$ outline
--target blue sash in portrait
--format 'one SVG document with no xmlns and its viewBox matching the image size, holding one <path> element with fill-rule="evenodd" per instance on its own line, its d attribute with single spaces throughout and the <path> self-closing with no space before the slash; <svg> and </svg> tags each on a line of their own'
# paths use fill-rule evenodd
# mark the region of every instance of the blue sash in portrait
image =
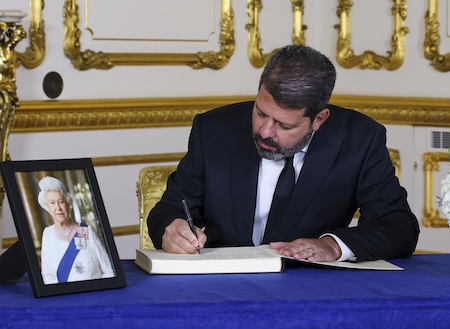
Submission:
<svg viewBox="0 0 450 329">
<path fill-rule="evenodd" d="M 57 270 L 57 275 L 58 281 L 59 283 L 66 282 L 67 282 L 68 278 L 69 275 L 73 265 L 74 261 L 78 254 L 80 250 L 76 248 L 75 241 L 75 237 L 78 237 L 78 231 L 74 236 L 70 242 L 68 247 L 64 255 L 61 260 Z M 88 225 L 81 223 L 80 225 L 81 227 L 85 227 Z"/>
</svg>

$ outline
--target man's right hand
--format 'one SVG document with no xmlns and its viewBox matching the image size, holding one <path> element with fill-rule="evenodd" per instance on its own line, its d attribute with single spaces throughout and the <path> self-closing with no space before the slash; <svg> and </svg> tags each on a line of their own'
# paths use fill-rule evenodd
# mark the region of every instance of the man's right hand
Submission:
<svg viewBox="0 0 450 329">
<path fill-rule="evenodd" d="M 175 218 L 165 229 L 165 231 L 162 237 L 162 247 L 165 251 L 170 253 L 185 254 L 190 254 L 197 253 L 197 247 L 203 248 L 205 243 L 206 243 L 207 237 L 203 231 L 199 228 L 195 227 L 198 240 L 192 232 L 186 220 L 181 218 Z"/>
</svg>

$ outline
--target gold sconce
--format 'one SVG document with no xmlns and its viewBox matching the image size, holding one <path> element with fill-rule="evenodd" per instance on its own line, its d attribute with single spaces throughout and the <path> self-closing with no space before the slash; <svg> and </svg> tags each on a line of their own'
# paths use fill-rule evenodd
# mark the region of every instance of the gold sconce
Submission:
<svg viewBox="0 0 450 329">
<path fill-rule="evenodd" d="M 261 41 L 259 30 L 259 14 L 262 8 L 262 0 L 248 0 L 247 7 L 247 11 L 249 18 L 246 28 L 248 31 L 248 44 L 247 51 L 250 63 L 257 68 L 263 67 L 268 60 L 278 49 L 275 49 L 265 55 L 260 47 Z M 293 20 L 292 41 L 294 45 L 301 45 L 305 44 L 305 39 L 304 32 L 307 27 L 303 23 L 304 0 L 291 0 L 293 13 Z"/>
<path fill-rule="evenodd" d="M 425 58 L 431 61 L 431 65 L 437 70 L 442 72 L 446 72 L 450 71 L 450 52 L 442 56 L 439 52 L 440 38 L 439 31 L 438 8 L 438 0 L 428 0 L 428 10 L 425 16 L 426 31 L 424 45 L 424 52 Z"/>
<path fill-rule="evenodd" d="M 424 168 L 425 192 L 424 201 L 423 216 L 423 220 L 422 222 L 424 226 L 439 227 L 448 227 L 448 221 L 445 219 L 440 217 L 439 210 L 435 209 L 433 205 L 437 203 L 436 200 L 436 195 L 434 194 L 433 181 L 433 172 L 440 171 L 439 162 L 449 161 L 449 157 L 448 153 L 444 152 L 428 152 L 423 155 L 424 164 Z"/>
<path fill-rule="evenodd" d="M 388 70 L 394 70 L 399 68 L 403 63 L 405 55 L 405 35 L 409 32 L 408 28 L 404 26 L 405 20 L 407 16 L 407 7 L 406 0 L 393 0 L 394 4 L 391 10 L 392 15 L 394 18 L 394 31 L 391 41 L 391 49 L 388 56 L 384 57 L 376 54 L 372 51 L 366 51 L 361 55 L 354 55 L 354 51 L 351 48 L 350 19 L 350 10 L 353 4 L 351 0 L 339 0 L 337 14 L 340 19 L 340 25 L 336 27 L 338 29 L 337 60 L 340 65 L 345 68 L 352 68 L 357 66 L 361 69 L 380 69 L 383 67 Z"/>
</svg>

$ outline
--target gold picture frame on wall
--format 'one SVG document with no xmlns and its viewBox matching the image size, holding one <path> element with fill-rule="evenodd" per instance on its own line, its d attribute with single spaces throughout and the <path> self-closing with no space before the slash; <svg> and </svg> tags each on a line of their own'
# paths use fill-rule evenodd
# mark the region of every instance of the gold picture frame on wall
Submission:
<svg viewBox="0 0 450 329">
<path fill-rule="evenodd" d="M 428 9 L 425 15 L 425 27 L 426 31 L 424 43 L 424 54 L 425 58 L 431 61 L 431 65 L 437 70 L 441 72 L 450 72 L 450 52 L 444 55 L 440 54 L 439 44 L 441 40 L 439 32 L 439 21 L 438 16 L 439 10 L 438 8 L 439 0 L 428 0 Z"/>
<path fill-rule="evenodd" d="M 221 0 L 220 45 L 220 49 L 218 52 L 212 51 L 193 53 L 110 53 L 99 51 L 97 52 L 89 49 L 82 51 L 80 42 L 81 32 L 78 26 L 79 20 L 78 0 L 65 0 L 63 12 L 64 22 L 64 42 L 63 47 L 65 55 L 70 59 L 73 65 L 77 70 L 100 69 L 106 70 L 121 65 L 145 66 L 146 65 L 186 65 L 196 69 L 208 68 L 217 70 L 223 68 L 229 61 L 234 52 L 235 47 L 234 26 L 234 15 L 230 0 Z"/>
<path fill-rule="evenodd" d="M 30 0 L 30 25 L 28 33 L 29 45 L 24 52 L 16 52 L 16 58 L 18 65 L 22 64 L 25 68 L 30 69 L 36 68 L 43 62 L 45 55 L 46 48 L 44 23 L 42 18 L 42 14 L 44 6 L 44 0 Z"/>
<path fill-rule="evenodd" d="M 248 0 L 247 5 L 247 12 L 249 19 L 246 28 L 248 31 L 248 42 L 247 51 L 250 63 L 256 68 L 260 68 L 264 66 L 268 60 L 278 49 L 275 49 L 265 55 L 260 47 L 261 41 L 261 37 L 259 31 L 259 15 L 262 8 L 262 0 Z M 293 45 L 305 45 L 305 38 L 304 31 L 308 28 L 303 24 L 304 0 L 290 0 L 292 4 L 293 16 L 292 41 Z"/>
<path fill-rule="evenodd" d="M 353 4 L 351 0 L 339 0 L 337 14 L 340 19 L 340 24 L 336 27 L 338 31 L 337 54 L 337 61 L 343 68 L 352 68 L 357 66 L 361 69 L 373 69 L 378 70 L 384 67 L 386 70 L 397 70 L 403 63 L 405 55 L 405 36 L 410 30 L 405 26 L 405 22 L 407 15 L 407 7 L 406 0 L 392 0 L 393 4 L 391 11 L 394 21 L 394 25 L 393 34 L 391 38 L 391 49 L 388 53 L 388 56 L 381 56 L 370 50 L 366 51 L 361 55 L 355 55 L 353 49 L 351 49 L 350 16 L 350 10 Z"/>
<path fill-rule="evenodd" d="M 434 191 L 433 184 L 434 180 L 433 173 L 440 170 L 439 162 L 450 161 L 448 152 L 427 152 L 423 154 L 424 168 L 423 166 L 424 174 L 424 187 L 425 189 L 423 214 L 423 218 L 422 222 L 424 226 L 439 227 L 448 227 L 448 220 L 443 218 L 439 216 L 439 210 L 434 207 L 437 203 L 437 197 Z"/>
</svg>

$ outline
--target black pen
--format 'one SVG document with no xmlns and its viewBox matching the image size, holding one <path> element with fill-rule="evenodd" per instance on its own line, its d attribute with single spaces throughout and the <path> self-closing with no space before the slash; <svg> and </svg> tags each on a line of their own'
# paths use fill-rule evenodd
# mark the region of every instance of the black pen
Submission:
<svg viewBox="0 0 450 329">
<path fill-rule="evenodd" d="M 185 199 L 182 200 L 185 214 L 186 215 L 188 224 L 191 230 L 197 239 L 198 241 L 198 237 L 195 228 L 192 216 L 191 216 L 189 208 Z M 200 248 L 198 247 L 196 247 L 197 250 L 200 255 Z"/>
</svg>

